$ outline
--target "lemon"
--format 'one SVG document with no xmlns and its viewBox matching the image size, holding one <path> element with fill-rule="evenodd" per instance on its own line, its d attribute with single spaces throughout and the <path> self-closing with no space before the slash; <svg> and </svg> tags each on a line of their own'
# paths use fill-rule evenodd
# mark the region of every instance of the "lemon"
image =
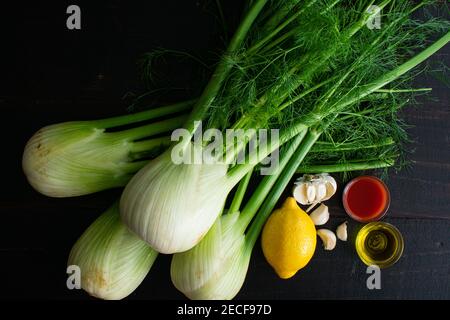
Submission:
<svg viewBox="0 0 450 320">
<path fill-rule="evenodd" d="M 269 218 L 264 227 L 262 234 L 262 247 L 264 255 L 269 263 L 274 269 L 280 278 L 286 279 L 295 275 L 298 271 L 306 266 L 314 255 L 316 244 L 316 231 L 315 226 L 311 218 L 297 204 L 295 199 L 291 197 L 286 200 L 281 208 L 274 211 Z"/>
</svg>

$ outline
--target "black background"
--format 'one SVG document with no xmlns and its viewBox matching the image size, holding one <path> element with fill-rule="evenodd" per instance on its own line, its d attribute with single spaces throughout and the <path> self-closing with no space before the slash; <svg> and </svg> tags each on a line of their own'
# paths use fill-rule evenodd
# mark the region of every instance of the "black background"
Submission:
<svg viewBox="0 0 450 320">
<path fill-rule="evenodd" d="M 113 1 L 34 2 L 2 7 L 1 43 L 0 98 L 2 149 L 1 156 L 2 179 L 0 185 L 0 298 L 90 299 L 83 291 L 69 291 L 66 287 L 66 262 L 71 246 L 92 221 L 120 195 L 120 189 L 80 198 L 66 199 L 50 199 L 36 193 L 27 183 L 21 169 L 21 153 L 28 138 L 42 126 L 63 121 L 100 118 L 125 113 L 133 95 L 144 92 L 135 61 L 145 52 L 158 47 L 187 51 L 209 64 L 215 61 L 227 37 L 212 1 L 174 0 L 154 0 L 145 2 Z M 247 279 L 237 299 L 450 299 L 450 134 L 449 89 L 432 77 L 422 75 L 416 82 L 417 86 L 434 87 L 434 101 L 424 100 L 420 108 L 406 110 L 404 116 L 408 123 L 415 125 L 410 132 L 415 141 L 411 148 L 416 151 L 408 156 L 414 163 L 410 168 L 399 173 L 391 172 L 388 182 L 393 202 L 387 219 L 403 232 L 406 243 L 405 254 L 398 264 L 382 273 L 382 291 L 369 291 L 366 287 L 366 268 L 358 259 L 351 243 L 339 242 L 335 251 L 325 252 L 319 245 L 312 262 L 289 281 L 280 280 L 265 261 L 258 244 L 254 251 Z M 168 57 L 158 66 L 157 84 L 148 102 L 154 105 L 192 97 L 199 92 L 210 70 L 182 57 Z M 171 284 L 169 274 L 170 256 L 163 256 L 158 258 L 147 278 L 129 299 L 183 299 Z M 69 4 L 79 4 L 82 11 L 82 30 L 66 29 L 66 9 Z M 232 30 L 239 18 L 242 6 L 239 1 L 223 1 L 228 30 Z M 332 229 L 346 219 L 337 196 L 330 204 L 332 215 L 328 227 Z M 432 59 L 449 61 L 450 48 L 448 46 Z M 351 221 L 349 228 L 352 237 L 359 226 Z M 164 86 L 171 90 L 155 90 Z"/>
</svg>

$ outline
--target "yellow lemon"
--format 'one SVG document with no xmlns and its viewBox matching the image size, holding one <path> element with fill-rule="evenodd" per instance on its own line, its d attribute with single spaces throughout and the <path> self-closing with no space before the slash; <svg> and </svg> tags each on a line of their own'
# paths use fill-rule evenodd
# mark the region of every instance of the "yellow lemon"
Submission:
<svg viewBox="0 0 450 320">
<path fill-rule="evenodd" d="M 274 211 L 269 218 L 264 227 L 262 234 L 262 246 L 263 252 L 269 264 L 273 267 L 280 278 L 286 279 L 295 275 L 297 271 L 305 267 L 312 258 L 315 251 L 316 243 L 316 231 L 315 226 L 311 218 L 297 204 L 295 199 L 291 197 L 286 200 L 281 208 Z"/>
</svg>

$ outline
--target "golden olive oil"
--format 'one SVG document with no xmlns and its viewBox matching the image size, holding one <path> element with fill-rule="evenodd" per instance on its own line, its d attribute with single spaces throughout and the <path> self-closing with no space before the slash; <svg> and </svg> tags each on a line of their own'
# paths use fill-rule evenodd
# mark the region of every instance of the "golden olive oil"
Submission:
<svg viewBox="0 0 450 320">
<path fill-rule="evenodd" d="M 363 262 L 367 265 L 376 265 L 381 268 L 386 268 L 391 266 L 399 260 L 403 252 L 404 246 L 403 238 L 400 232 L 397 228 L 390 224 L 382 222 L 373 222 L 366 225 L 358 232 L 355 244 L 358 255 Z"/>
</svg>

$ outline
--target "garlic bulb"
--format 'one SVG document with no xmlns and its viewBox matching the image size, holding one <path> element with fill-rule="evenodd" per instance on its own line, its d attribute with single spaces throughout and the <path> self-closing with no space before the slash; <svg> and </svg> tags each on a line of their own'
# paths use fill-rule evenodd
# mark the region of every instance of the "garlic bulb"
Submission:
<svg viewBox="0 0 450 320">
<path fill-rule="evenodd" d="M 334 178 L 327 174 L 319 174 L 317 175 L 305 175 L 297 180 L 293 191 L 293 196 L 300 204 L 304 205 L 308 205 L 321 202 L 330 199 L 335 193 L 337 189 L 337 184 Z"/>
<path fill-rule="evenodd" d="M 334 249 L 337 241 L 336 236 L 333 232 L 327 229 L 321 229 L 317 231 L 318 236 L 320 237 L 323 243 L 324 247 L 325 250 L 330 251 Z"/>
<path fill-rule="evenodd" d="M 186 252 L 174 254 L 172 259 L 171 268 L 171 278 L 175 287 L 190 299 L 195 300 L 226 300 L 233 299 L 238 293 L 244 282 L 248 269 L 251 253 L 246 244 L 245 237 L 234 224 L 238 221 L 239 213 L 227 214 L 219 218 L 207 234 L 198 245 Z"/>
<path fill-rule="evenodd" d="M 345 222 L 338 226 L 336 232 L 338 240 L 339 238 L 342 241 L 347 241 L 348 236 L 347 233 L 347 221 L 345 221 Z"/>
<path fill-rule="evenodd" d="M 310 217 L 313 221 L 316 226 L 318 226 L 323 225 L 327 223 L 329 219 L 329 211 L 327 206 L 323 204 L 322 204 L 310 214 Z"/>
<path fill-rule="evenodd" d="M 161 253 L 170 254 L 187 251 L 200 242 L 217 219 L 221 212 L 227 196 L 236 183 L 227 176 L 228 165 L 222 164 L 174 164 L 171 159 L 171 151 L 168 150 L 139 171 L 127 185 L 121 197 L 120 206 L 122 221 L 134 232 L 149 244 L 152 248 Z"/>
</svg>

